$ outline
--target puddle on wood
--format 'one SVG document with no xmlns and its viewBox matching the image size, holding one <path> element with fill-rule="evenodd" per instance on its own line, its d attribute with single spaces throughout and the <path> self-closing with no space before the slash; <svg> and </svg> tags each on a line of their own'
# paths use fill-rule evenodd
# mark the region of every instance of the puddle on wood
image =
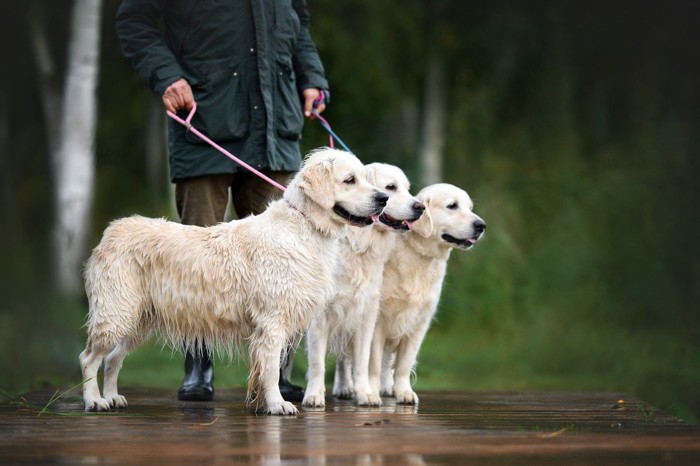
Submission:
<svg viewBox="0 0 700 466">
<path fill-rule="evenodd" d="M 379 464 L 543 464 L 655 464 L 671 455 L 675 464 L 700 460 L 700 430 L 658 411 L 645 419 L 638 407 L 640 400 L 626 399 L 620 407 L 620 394 L 535 393 L 531 394 L 434 392 L 422 394 L 419 407 L 398 405 L 388 398 L 380 408 L 360 408 L 351 401 L 328 398 L 326 409 L 300 410 L 299 415 L 291 417 L 256 415 L 245 405 L 243 390 L 218 390 L 215 401 L 206 403 L 176 401 L 175 390 L 149 389 L 124 390 L 129 403 L 128 411 L 82 416 L 82 400 L 73 394 L 55 403 L 50 413 L 41 415 L 6 405 L 0 406 L 0 464 L 15 464 L 42 464 L 91 463 L 100 464 L 324 464 L 328 463 Z M 26 398 L 41 407 L 42 394 Z"/>
</svg>

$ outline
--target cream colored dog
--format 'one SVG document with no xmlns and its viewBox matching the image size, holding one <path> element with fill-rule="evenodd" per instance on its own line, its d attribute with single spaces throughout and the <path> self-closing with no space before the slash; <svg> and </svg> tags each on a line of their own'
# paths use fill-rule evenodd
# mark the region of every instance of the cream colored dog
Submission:
<svg viewBox="0 0 700 466">
<path fill-rule="evenodd" d="M 248 400 L 262 399 L 264 412 L 271 414 L 296 414 L 296 407 L 282 398 L 278 386 L 280 354 L 288 342 L 305 330 L 311 318 L 324 309 L 335 295 L 338 239 L 345 225 L 368 226 L 376 219 L 389 197 L 367 181 L 363 164 L 352 154 L 323 148 L 310 154 L 280 200 L 273 201 L 262 214 L 206 228 L 135 216 L 114 221 L 105 231 L 102 239 L 86 263 L 85 282 L 89 305 L 87 347 L 79 356 L 84 382 L 83 393 L 86 411 L 126 407 L 127 401 L 117 390 L 118 373 L 128 352 L 141 343 L 155 330 L 176 349 L 184 347 L 199 352 L 214 348 L 232 353 L 234 349 L 248 345 L 250 358 Z M 104 384 L 101 396 L 96 377 L 104 358 Z"/>
<path fill-rule="evenodd" d="M 416 363 L 417 355 L 437 308 L 450 251 L 455 248 L 466 250 L 472 247 L 483 235 L 487 224 L 472 211 L 474 204 L 466 192 L 452 185 L 442 183 L 429 186 L 420 191 L 415 197 L 425 205 L 426 210 L 409 234 L 398 237 L 396 246 L 385 267 L 379 315 L 373 338 L 369 372 L 371 385 L 374 393 L 395 397 L 398 404 L 418 404 L 418 397 L 411 387 L 410 376 Z"/>
<path fill-rule="evenodd" d="M 338 357 L 336 382 L 332 393 L 339 398 L 355 397 L 357 404 L 365 406 L 377 406 L 382 403 L 378 393 L 373 395 L 368 378 L 368 368 L 372 336 L 379 310 L 379 296 L 384 265 L 394 245 L 397 231 L 407 231 L 423 212 L 424 206 L 409 193 L 409 181 L 400 169 L 391 165 L 376 163 L 365 166 L 369 182 L 389 195 L 389 199 L 376 224 L 370 228 L 346 228 L 345 234 L 340 241 L 340 264 L 337 293 L 326 312 L 318 314 L 311 322 L 306 337 L 308 365 L 306 390 L 302 405 L 309 407 L 325 407 L 325 359 L 327 347 Z M 346 363 L 346 356 L 352 360 L 352 364 Z"/>
</svg>

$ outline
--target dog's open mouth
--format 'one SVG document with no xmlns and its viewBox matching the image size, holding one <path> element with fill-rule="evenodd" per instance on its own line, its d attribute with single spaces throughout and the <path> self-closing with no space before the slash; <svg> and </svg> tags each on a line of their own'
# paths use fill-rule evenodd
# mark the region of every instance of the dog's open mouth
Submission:
<svg viewBox="0 0 700 466">
<path fill-rule="evenodd" d="M 372 216 L 368 217 L 357 216 L 351 213 L 341 206 L 337 204 L 333 208 L 333 212 L 337 215 L 348 221 L 350 223 L 354 225 L 361 226 L 367 226 L 372 224 L 378 219 L 376 214 Z"/>
<path fill-rule="evenodd" d="M 379 221 L 384 224 L 394 229 L 399 230 L 407 231 L 413 229 L 413 223 L 418 219 L 402 220 L 396 219 L 390 216 L 383 212 L 379 217 Z"/>
<path fill-rule="evenodd" d="M 450 235 L 446 233 L 442 235 L 442 239 L 447 242 L 454 244 L 458 247 L 463 249 L 467 249 L 471 247 L 476 243 L 480 236 L 478 235 L 462 239 Z"/>
</svg>

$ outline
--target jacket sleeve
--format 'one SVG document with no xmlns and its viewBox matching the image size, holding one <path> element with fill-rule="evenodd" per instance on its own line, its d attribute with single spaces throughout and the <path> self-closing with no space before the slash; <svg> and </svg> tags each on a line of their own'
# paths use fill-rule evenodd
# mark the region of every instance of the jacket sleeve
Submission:
<svg viewBox="0 0 700 466">
<path fill-rule="evenodd" d="M 294 58 L 294 70 L 297 77 L 297 84 L 300 92 L 308 88 L 316 88 L 326 90 L 329 88 L 324 69 L 319 55 L 316 46 L 311 38 L 309 29 L 310 23 L 310 16 L 308 12 L 306 0 L 293 0 L 293 6 L 300 20 L 301 27 L 296 47 Z"/>
<path fill-rule="evenodd" d="M 173 53 L 168 47 L 161 34 L 159 27 L 159 22 L 163 14 L 163 8 L 164 0 L 123 0 L 116 14 L 116 31 L 123 53 L 141 78 L 156 94 L 161 95 L 170 84 L 184 76 L 184 74 Z"/>
</svg>

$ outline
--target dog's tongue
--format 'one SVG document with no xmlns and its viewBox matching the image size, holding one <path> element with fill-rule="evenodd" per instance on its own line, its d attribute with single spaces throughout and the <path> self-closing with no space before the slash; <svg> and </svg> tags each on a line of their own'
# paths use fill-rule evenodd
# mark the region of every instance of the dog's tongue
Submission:
<svg viewBox="0 0 700 466">
<path fill-rule="evenodd" d="M 474 244 L 477 240 L 474 238 L 468 238 L 468 241 L 472 244 Z"/>
<path fill-rule="evenodd" d="M 379 222 L 379 215 L 377 214 L 375 214 L 371 216 L 370 219 L 375 223 Z"/>
<path fill-rule="evenodd" d="M 413 226 L 413 222 L 406 220 L 402 221 L 402 223 L 409 229 L 407 230 L 412 230 Z"/>
</svg>

